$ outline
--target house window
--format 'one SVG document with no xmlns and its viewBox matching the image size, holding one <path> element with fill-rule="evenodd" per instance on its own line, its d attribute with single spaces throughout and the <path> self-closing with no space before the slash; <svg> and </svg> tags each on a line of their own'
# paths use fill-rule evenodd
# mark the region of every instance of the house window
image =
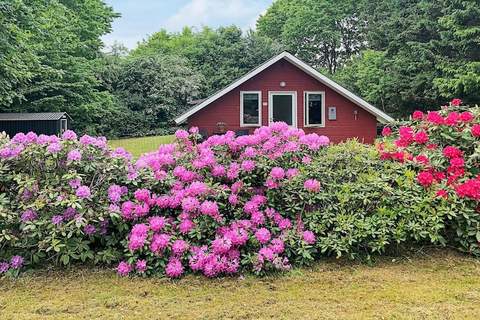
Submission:
<svg viewBox="0 0 480 320">
<path fill-rule="evenodd" d="M 261 92 L 257 91 L 242 91 L 240 94 L 240 124 L 242 127 L 251 126 L 261 126 Z"/>
<path fill-rule="evenodd" d="M 323 127 L 325 124 L 325 92 L 305 92 L 304 103 L 305 127 L 314 126 L 319 127 Z"/>
</svg>

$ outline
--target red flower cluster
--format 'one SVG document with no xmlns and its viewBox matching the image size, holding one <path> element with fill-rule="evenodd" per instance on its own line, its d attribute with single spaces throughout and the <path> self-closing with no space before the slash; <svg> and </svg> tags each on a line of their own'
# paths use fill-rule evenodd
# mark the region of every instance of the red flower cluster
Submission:
<svg viewBox="0 0 480 320">
<path fill-rule="evenodd" d="M 452 159 L 453 158 L 457 158 L 462 157 L 463 154 L 462 151 L 457 148 L 453 146 L 448 146 L 443 149 L 443 153 L 445 157 Z"/>
<path fill-rule="evenodd" d="M 380 153 L 382 159 L 396 161 L 412 165 L 420 170 L 416 177 L 417 183 L 426 188 L 434 187 L 436 197 L 447 198 L 450 191 L 455 192 L 459 197 L 480 200 L 480 177 L 472 179 L 472 175 L 476 174 L 467 160 L 469 154 L 473 152 L 471 140 L 465 140 L 465 132 L 471 133 L 472 137 L 480 137 L 480 114 L 478 109 L 473 108 L 468 111 L 461 111 L 463 107 L 452 109 L 454 107 L 459 107 L 463 102 L 459 99 L 455 99 L 450 102 L 450 106 L 445 107 L 438 111 L 432 111 L 425 114 L 421 111 L 415 111 L 412 115 L 411 122 L 400 127 L 396 133 L 389 128 L 385 128 L 382 136 L 389 137 L 397 135 L 393 146 L 388 142 L 391 138 L 386 138 L 384 143 L 378 145 Z"/>
<path fill-rule="evenodd" d="M 457 186 L 456 189 L 458 196 L 471 198 L 476 200 L 480 200 L 480 177 L 475 178 L 477 179 L 471 179 Z"/>
<path fill-rule="evenodd" d="M 471 130 L 472 136 L 476 137 L 480 137 L 480 124 L 477 124 L 473 126 Z"/>
<path fill-rule="evenodd" d="M 418 183 L 425 187 L 428 187 L 432 185 L 435 179 L 432 173 L 428 171 L 422 171 L 417 175 L 417 179 Z"/>
<path fill-rule="evenodd" d="M 454 99 L 450 102 L 452 106 L 460 106 L 462 104 L 462 100 L 457 98 Z"/>
</svg>

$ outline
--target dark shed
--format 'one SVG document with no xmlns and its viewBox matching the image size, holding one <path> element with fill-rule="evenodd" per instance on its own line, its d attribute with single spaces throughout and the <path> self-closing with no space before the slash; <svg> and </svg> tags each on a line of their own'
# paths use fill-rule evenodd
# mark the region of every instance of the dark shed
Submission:
<svg viewBox="0 0 480 320">
<path fill-rule="evenodd" d="M 69 128 L 70 126 L 71 117 L 65 112 L 49 112 L 47 113 L 0 113 L 0 132 L 4 131 L 11 137 L 20 132 L 26 133 L 31 131 L 39 134 L 54 135 L 58 135 Z"/>
</svg>

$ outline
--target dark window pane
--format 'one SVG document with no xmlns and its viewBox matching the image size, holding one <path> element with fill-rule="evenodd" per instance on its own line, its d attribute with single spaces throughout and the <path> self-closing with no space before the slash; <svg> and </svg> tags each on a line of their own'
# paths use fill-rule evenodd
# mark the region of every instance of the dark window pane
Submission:
<svg viewBox="0 0 480 320">
<path fill-rule="evenodd" d="M 259 124 L 259 95 L 256 93 L 245 93 L 247 94 L 243 94 L 243 123 L 246 124 Z"/>
<path fill-rule="evenodd" d="M 308 124 L 311 125 L 317 125 L 322 124 L 322 95 L 320 94 L 308 94 Z"/>
<path fill-rule="evenodd" d="M 293 125 L 293 119 L 292 114 L 293 104 L 292 95 L 273 95 L 273 121 L 276 122 L 281 121 L 286 123 L 289 125 Z"/>
</svg>

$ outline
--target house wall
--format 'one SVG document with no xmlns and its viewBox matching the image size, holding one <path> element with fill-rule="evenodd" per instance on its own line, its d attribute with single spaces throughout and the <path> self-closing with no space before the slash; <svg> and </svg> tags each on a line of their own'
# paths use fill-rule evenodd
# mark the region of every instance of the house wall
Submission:
<svg viewBox="0 0 480 320">
<path fill-rule="evenodd" d="M 240 128 L 240 91 L 261 91 L 262 95 L 262 125 L 268 125 L 268 106 L 263 105 L 269 101 L 269 91 L 297 91 L 297 127 L 303 129 L 307 133 L 315 133 L 328 136 L 335 143 L 354 137 L 365 143 L 373 143 L 376 136 L 376 117 L 334 91 L 287 61 L 282 59 L 270 67 L 191 116 L 188 120 L 188 126 L 195 126 L 207 131 L 209 135 L 214 134 L 217 128 L 216 123 L 225 121 L 227 130 L 249 129 L 251 133 L 256 127 Z M 314 127 L 304 127 L 304 91 L 325 91 L 325 127 L 320 128 Z M 337 120 L 328 120 L 328 106 L 336 106 Z M 282 80 L 286 83 L 286 87 L 279 87 Z M 354 111 L 359 112 L 355 118 Z"/>
<path fill-rule="evenodd" d="M 11 137 L 20 132 L 27 133 L 31 131 L 38 134 L 55 135 L 60 133 L 60 120 L 43 120 L 41 121 L 31 120 L 29 121 L 0 121 L 0 132 L 4 131 Z"/>
</svg>

